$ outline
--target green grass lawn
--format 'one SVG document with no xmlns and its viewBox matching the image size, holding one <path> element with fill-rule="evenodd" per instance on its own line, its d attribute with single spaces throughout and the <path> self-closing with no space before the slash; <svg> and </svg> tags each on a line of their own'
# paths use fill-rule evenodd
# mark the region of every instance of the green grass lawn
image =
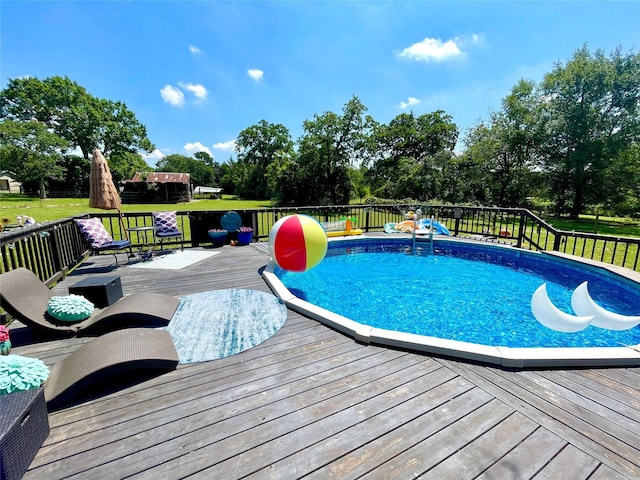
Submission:
<svg viewBox="0 0 640 480">
<path fill-rule="evenodd" d="M 560 230 L 590 233 L 595 233 L 604 235 L 640 237 L 640 220 L 636 219 L 611 217 L 600 217 L 596 223 L 596 217 L 591 215 L 582 215 L 577 219 L 571 219 L 564 217 L 548 217 L 544 219 L 547 223 Z"/>
<path fill-rule="evenodd" d="M 88 207 L 88 198 L 53 198 L 42 200 L 15 194 L 0 194 L 0 220 L 8 219 L 10 224 L 16 223 L 16 216 L 23 215 L 32 217 L 38 222 L 43 222 L 56 220 L 86 213 L 102 213 L 106 211 Z M 240 200 L 230 196 L 223 196 L 223 199 L 200 199 L 185 203 L 171 204 L 170 209 L 178 211 L 233 210 L 268 208 L 272 206 L 269 201 L 260 201 Z M 124 204 L 121 212 L 152 212 L 160 209 L 165 210 L 169 209 L 168 204 Z"/>
</svg>

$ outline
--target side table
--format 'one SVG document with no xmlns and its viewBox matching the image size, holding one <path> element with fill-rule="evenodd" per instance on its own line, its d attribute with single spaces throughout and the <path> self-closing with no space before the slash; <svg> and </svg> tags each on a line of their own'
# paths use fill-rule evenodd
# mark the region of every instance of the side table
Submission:
<svg viewBox="0 0 640 480">
<path fill-rule="evenodd" d="M 81 295 L 93 303 L 96 307 L 101 308 L 114 304 L 118 300 L 123 297 L 121 281 L 119 276 L 98 276 L 87 278 L 77 283 L 69 288 L 69 294 Z"/>
<path fill-rule="evenodd" d="M 44 396 L 43 389 L 39 388 L 0 396 L 0 479 L 5 480 L 20 480 L 26 471 L 49 434 L 48 413 Z"/>
</svg>

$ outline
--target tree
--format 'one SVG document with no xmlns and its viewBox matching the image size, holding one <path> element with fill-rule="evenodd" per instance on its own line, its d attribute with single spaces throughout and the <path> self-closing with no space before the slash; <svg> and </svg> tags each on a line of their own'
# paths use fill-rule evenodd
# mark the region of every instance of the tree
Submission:
<svg viewBox="0 0 640 480">
<path fill-rule="evenodd" d="M 293 149 L 293 142 L 287 128 L 280 124 L 272 124 L 262 119 L 258 124 L 241 131 L 236 141 L 237 161 L 236 165 L 239 181 L 236 185 L 236 193 L 244 198 L 257 199 L 267 199 L 273 196 L 275 192 L 270 188 L 266 173 L 270 164 L 274 162 L 276 156 L 290 154 Z"/>
<path fill-rule="evenodd" d="M 45 124 L 36 120 L 21 122 L 10 120 L 0 121 L 0 158 L 2 158 L 2 168 L 11 171 L 16 175 L 16 179 L 21 182 L 38 181 L 40 198 L 46 198 L 46 187 L 48 179 L 62 179 L 65 170 L 58 163 L 62 158 L 62 151 L 68 148 L 68 142 L 48 130 Z"/>
<path fill-rule="evenodd" d="M 618 48 L 607 58 L 601 50 L 591 53 L 585 44 L 566 64 L 557 63 L 552 72 L 546 75 L 541 85 L 541 95 L 546 132 L 542 145 L 544 149 L 544 166 L 550 177 L 556 202 L 562 207 L 566 201 L 571 215 L 576 218 L 587 203 L 597 204 L 606 201 L 604 190 L 598 187 L 606 170 L 618 156 L 640 138 L 640 54 L 630 53 L 624 56 Z"/>
<path fill-rule="evenodd" d="M 49 185 L 51 190 L 70 192 L 79 197 L 89 194 L 90 186 L 90 173 L 91 161 L 80 156 L 76 155 L 64 155 L 58 163 L 64 171 L 62 180 L 49 179 Z"/>
<path fill-rule="evenodd" d="M 150 172 L 152 169 L 147 163 L 139 154 L 126 151 L 117 151 L 112 153 L 111 153 L 107 159 L 112 176 L 115 185 L 117 185 L 122 181 L 132 179 L 136 172 Z"/>
<path fill-rule="evenodd" d="M 136 152 L 140 150 L 150 152 L 155 148 L 147 137 L 146 128 L 122 102 L 115 102 L 94 97 L 78 84 L 65 77 L 56 76 L 41 80 L 33 77 L 10 79 L 7 87 L 0 92 L 0 120 L 13 120 L 19 122 L 28 122 L 36 120 L 46 125 L 49 130 L 67 141 L 69 149 L 79 148 L 87 160 L 94 148 L 100 148 L 107 157 L 116 152 Z"/>
<path fill-rule="evenodd" d="M 342 116 L 331 112 L 326 112 L 321 115 L 315 115 L 313 121 L 308 120 L 304 121 L 304 133 L 299 142 L 298 154 L 292 167 L 295 171 L 294 178 L 287 180 L 297 182 L 295 186 L 289 188 L 297 193 L 297 198 L 287 198 L 288 202 L 312 204 L 347 204 L 351 196 L 351 184 L 349 176 L 349 167 L 357 166 L 366 161 L 372 118 L 363 116 L 367 109 L 355 95 L 343 108 Z"/>
<path fill-rule="evenodd" d="M 219 185 L 222 179 L 223 173 L 221 166 L 215 161 L 214 157 L 207 152 L 201 151 L 195 153 L 193 155 L 196 160 L 200 161 L 205 165 L 213 170 L 213 179 L 210 185 L 201 185 L 214 187 Z"/>
<path fill-rule="evenodd" d="M 539 99 L 533 82 L 521 80 L 502 101 L 502 109 L 492 114 L 487 124 L 480 122 L 472 128 L 465 140 L 467 148 L 466 155 L 476 163 L 484 166 L 484 175 L 478 180 L 487 184 L 487 201 L 492 204 L 503 206 L 523 206 L 533 187 L 533 178 L 532 171 L 539 161 L 538 150 L 539 124 L 538 119 Z"/>
<path fill-rule="evenodd" d="M 458 138 L 458 129 L 450 116 L 440 110 L 416 117 L 413 112 L 399 114 L 387 125 L 375 124 L 369 147 L 372 153 L 373 165 L 367 176 L 376 195 L 389 198 L 425 198 L 435 192 L 429 186 L 438 185 L 442 171 L 433 160 L 441 152 L 452 152 Z"/>
</svg>

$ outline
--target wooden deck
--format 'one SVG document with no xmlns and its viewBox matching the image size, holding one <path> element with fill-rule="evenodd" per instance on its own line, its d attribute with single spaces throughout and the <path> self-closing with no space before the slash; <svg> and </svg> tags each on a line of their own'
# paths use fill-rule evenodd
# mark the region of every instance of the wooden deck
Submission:
<svg viewBox="0 0 640 480">
<path fill-rule="evenodd" d="M 140 381 L 48 415 L 52 431 L 31 465 L 24 479 L 200 478 L 213 479 L 258 478 L 374 478 L 592 479 L 640 478 L 640 368 L 625 368 L 510 371 L 451 359 L 364 345 L 291 311 L 283 328 L 268 341 L 241 354 L 210 362 L 178 366 L 176 371 Z M 259 274 L 269 257 L 256 246 L 224 247 L 212 258 L 180 271 L 120 268 L 113 272 L 121 277 L 125 294 L 150 291 L 181 295 L 222 288 L 246 288 L 269 291 Z M 72 339 L 32 342 L 24 329 L 13 329 L 14 353 L 38 357 L 51 365 L 87 340 Z M 91 257 L 79 271 L 54 287 L 57 293 L 67 294 L 67 288 L 112 260 L 113 256 Z"/>
</svg>

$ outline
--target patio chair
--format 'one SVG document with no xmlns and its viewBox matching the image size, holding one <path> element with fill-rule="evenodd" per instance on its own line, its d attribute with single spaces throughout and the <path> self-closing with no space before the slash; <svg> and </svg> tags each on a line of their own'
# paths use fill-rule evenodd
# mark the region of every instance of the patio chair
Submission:
<svg viewBox="0 0 640 480">
<path fill-rule="evenodd" d="M 104 226 L 99 218 L 94 217 L 87 219 L 74 219 L 85 239 L 89 244 L 93 254 L 96 254 L 105 251 L 109 251 L 114 255 L 116 268 L 118 265 L 117 253 L 124 249 L 129 249 L 129 258 L 133 257 L 131 240 L 114 240 Z"/>
<path fill-rule="evenodd" d="M 49 335 L 94 335 L 101 332 L 135 326 L 163 326 L 167 325 L 178 307 L 179 299 L 175 297 L 156 293 L 139 293 L 126 296 L 102 310 L 96 308 L 89 318 L 76 323 L 60 322 L 51 317 L 47 312 L 49 302 L 54 295 L 52 291 L 38 279 L 34 273 L 25 268 L 19 268 L 0 275 L 0 305 L 12 316 L 39 333 Z"/>
<path fill-rule="evenodd" d="M 88 390 L 93 386 L 98 386 L 104 389 L 105 384 L 114 383 L 130 382 L 133 373 L 156 373 L 165 370 L 174 370 L 179 362 L 178 355 L 170 335 L 167 331 L 142 328 L 132 328 L 109 333 L 88 342 L 65 358 L 51 366 L 49 377 L 44 384 L 44 395 L 49 410 L 59 408 Z"/>
<path fill-rule="evenodd" d="M 160 244 L 160 250 L 162 250 L 162 242 L 168 238 L 177 237 L 182 238 L 182 232 L 177 227 L 176 211 L 166 211 L 164 212 L 153 212 L 152 215 L 155 228 L 155 234 Z M 181 249 L 184 250 L 184 243 L 181 241 Z"/>
</svg>

